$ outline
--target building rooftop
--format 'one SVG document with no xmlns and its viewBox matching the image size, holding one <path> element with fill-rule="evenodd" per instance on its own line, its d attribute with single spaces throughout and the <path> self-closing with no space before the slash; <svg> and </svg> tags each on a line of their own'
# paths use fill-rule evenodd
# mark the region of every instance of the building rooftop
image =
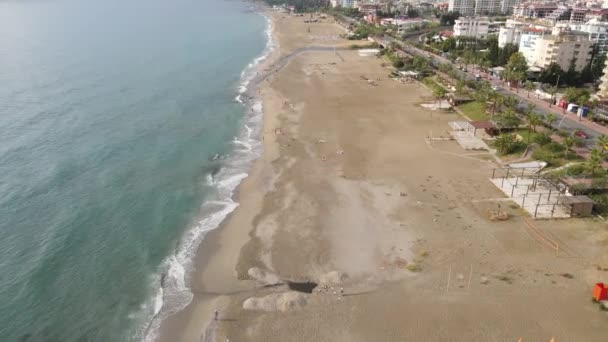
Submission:
<svg viewBox="0 0 608 342">
<path fill-rule="evenodd" d="M 558 197 L 558 201 L 564 204 L 571 204 L 569 205 L 576 204 L 593 204 L 594 202 L 593 200 L 588 197 L 583 195 L 578 195 L 580 196 L 560 196 Z"/>
</svg>

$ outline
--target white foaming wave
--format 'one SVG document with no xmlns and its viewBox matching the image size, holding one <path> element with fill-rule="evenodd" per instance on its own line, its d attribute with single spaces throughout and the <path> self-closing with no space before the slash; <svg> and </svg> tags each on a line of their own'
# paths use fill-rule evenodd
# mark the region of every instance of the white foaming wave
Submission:
<svg viewBox="0 0 608 342">
<path fill-rule="evenodd" d="M 242 104 L 243 102 L 241 95 L 247 92 L 250 83 L 256 75 L 256 69 L 259 64 L 263 61 L 267 59 L 275 48 L 275 44 L 274 40 L 272 36 L 273 25 L 271 19 L 267 16 L 262 13 L 260 13 L 266 20 L 266 24 L 265 33 L 267 40 L 266 45 L 264 51 L 261 56 L 257 57 L 250 63 L 247 66 L 241 73 L 241 77 L 242 81 L 238 89 L 238 94 L 234 100 Z"/>
<path fill-rule="evenodd" d="M 257 101 L 252 106 L 252 110 L 256 113 L 261 113 L 263 108 L 262 103 L 263 102 Z"/>
<path fill-rule="evenodd" d="M 224 219 L 240 205 L 232 199 L 237 186 L 249 175 L 245 171 L 251 166 L 251 162 L 259 157 L 261 153 L 261 142 L 258 138 L 261 130 L 263 111 L 262 102 L 254 103 L 239 136 L 233 140 L 234 151 L 225 162 L 225 165 L 215 177 L 210 174 L 206 175 L 206 185 L 215 189 L 216 199 L 211 199 L 203 203 L 200 211 L 207 214 L 186 232 L 180 241 L 177 253 L 167 258 L 161 267 L 163 278 L 158 273 L 152 283 L 157 285 L 162 278 L 161 285 L 149 304 L 143 305 L 142 310 L 146 312 L 149 324 L 143 327 L 137 334 L 137 339 L 147 342 L 156 341 L 162 320 L 186 307 L 191 302 L 193 295 L 189 288 L 190 276 L 193 258 L 199 245 L 206 233 L 218 227 Z M 275 46 L 272 36 L 272 23 L 270 19 L 262 14 L 267 20 L 266 30 L 267 42 L 264 54 L 253 61 L 241 74 L 243 81 L 238 89 L 239 93 L 236 97 L 236 101 L 243 104 L 242 96 L 255 76 L 255 67 L 269 56 Z"/>
</svg>

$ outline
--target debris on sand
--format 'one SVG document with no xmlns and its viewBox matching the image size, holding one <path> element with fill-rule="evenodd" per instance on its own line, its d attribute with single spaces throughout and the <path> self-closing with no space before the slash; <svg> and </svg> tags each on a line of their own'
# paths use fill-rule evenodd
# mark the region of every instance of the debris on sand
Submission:
<svg viewBox="0 0 608 342">
<path fill-rule="evenodd" d="M 501 210 L 499 206 L 498 210 L 494 210 L 488 209 L 486 211 L 486 217 L 491 221 L 504 221 L 509 219 L 509 214 L 505 211 Z"/>
<path fill-rule="evenodd" d="M 300 292 L 290 291 L 284 293 L 272 294 L 262 297 L 254 297 L 246 299 L 243 303 L 243 309 L 265 311 L 269 312 L 278 311 L 282 312 L 300 309 L 306 305 L 308 301 L 308 296 Z"/>
<path fill-rule="evenodd" d="M 259 283 L 264 286 L 269 286 L 276 285 L 284 283 L 277 275 L 271 272 L 255 267 L 248 269 L 248 275 L 253 279 Z"/>
<path fill-rule="evenodd" d="M 489 283 L 489 279 L 490 278 L 484 276 L 480 277 L 480 284 L 485 285 L 487 285 Z"/>
<path fill-rule="evenodd" d="M 324 274 L 319 277 L 319 284 L 328 285 L 335 285 L 340 284 L 344 282 L 348 279 L 348 275 L 344 273 L 337 271 L 332 271 L 325 274 Z"/>
</svg>

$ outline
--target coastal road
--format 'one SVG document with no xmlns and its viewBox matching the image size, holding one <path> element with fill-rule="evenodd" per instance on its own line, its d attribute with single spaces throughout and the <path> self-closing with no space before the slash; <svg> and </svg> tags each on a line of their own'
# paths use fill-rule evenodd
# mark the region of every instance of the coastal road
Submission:
<svg viewBox="0 0 608 342">
<path fill-rule="evenodd" d="M 556 114 L 557 120 L 552 126 L 572 133 L 579 130 L 583 131 L 590 138 L 585 141 L 586 145 L 590 146 L 595 144 L 595 139 L 601 135 L 608 134 L 608 128 L 584 119 L 581 121 L 572 113 L 564 112 L 554 106 L 550 109 L 548 103 L 542 100 L 533 98 L 527 98 L 527 92 L 523 90 L 519 93 L 515 90 L 504 87 L 503 81 L 490 78 L 489 81 L 493 86 L 499 87 L 497 91 L 503 95 L 516 97 L 519 101 L 518 108 L 525 111 L 531 103 L 536 106 L 535 111 L 544 117 L 550 113 Z M 400 46 L 402 51 L 414 56 L 420 56 L 429 59 L 433 68 L 438 68 L 440 64 L 448 64 L 455 68 L 456 64 L 445 58 L 411 46 L 409 46 L 398 40 L 388 36 L 378 38 L 378 42 L 386 44 L 393 42 Z M 460 76 L 466 80 L 477 80 L 473 71 L 467 72 L 455 69 Z"/>
</svg>

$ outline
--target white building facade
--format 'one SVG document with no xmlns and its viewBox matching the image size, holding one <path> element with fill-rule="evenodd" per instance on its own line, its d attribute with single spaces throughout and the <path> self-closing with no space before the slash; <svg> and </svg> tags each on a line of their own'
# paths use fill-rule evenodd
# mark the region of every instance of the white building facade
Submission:
<svg viewBox="0 0 608 342">
<path fill-rule="evenodd" d="M 470 16 L 475 14 L 475 0 L 449 0 L 448 5 L 448 11 L 451 12 L 457 12 L 462 15 L 465 16 Z"/>
<path fill-rule="evenodd" d="M 353 0 L 341 0 L 341 3 L 342 7 L 347 8 L 352 8 L 356 7 L 357 3 L 357 1 Z"/>
<path fill-rule="evenodd" d="M 544 68 L 548 67 L 552 63 L 556 63 L 564 70 L 568 70 L 572 62 L 574 62 L 575 71 L 580 71 L 590 63 L 593 47 L 593 43 L 589 41 L 585 35 L 559 33 L 555 34 L 544 32 L 523 32 L 519 50 L 524 56 L 529 66 Z"/>
<path fill-rule="evenodd" d="M 483 15 L 496 14 L 500 13 L 500 0 L 475 0 L 475 7 L 474 11 L 475 15 Z"/>
<path fill-rule="evenodd" d="M 604 22 L 594 19 L 584 23 L 560 23 L 556 24 L 556 28 L 563 28 L 567 30 L 585 33 L 590 41 L 597 45 L 598 49 L 600 53 L 604 53 L 608 52 L 608 22 Z"/>
<path fill-rule="evenodd" d="M 603 75 L 601 78 L 601 82 L 599 86 L 599 95 L 603 97 L 608 97 L 608 60 L 607 60 L 603 71 Z"/>
<path fill-rule="evenodd" d="M 488 36 L 489 26 L 489 22 L 488 18 L 484 17 L 461 17 L 456 20 L 453 29 L 454 33 L 454 37 L 467 37 L 471 38 L 484 39 Z"/>
</svg>

